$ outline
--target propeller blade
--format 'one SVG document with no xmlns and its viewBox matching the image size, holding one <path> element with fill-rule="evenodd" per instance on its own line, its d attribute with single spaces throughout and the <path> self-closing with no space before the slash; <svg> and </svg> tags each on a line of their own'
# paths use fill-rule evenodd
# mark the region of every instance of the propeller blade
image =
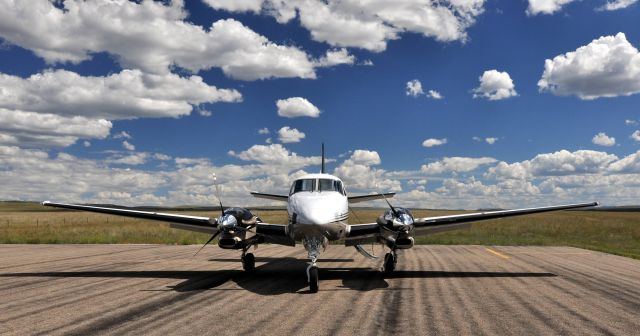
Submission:
<svg viewBox="0 0 640 336">
<path fill-rule="evenodd" d="M 399 215 L 395 208 L 393 207 L 384 194 L 385 193 L 379 193 L 383 198 L 386 202 L 392 211 L 395 217 L 398 218 L 399 218 Z"/>
<path fill-rule="evenodd" d="M 215 173 L 211 175 L 213 176 L 213 181 L 216 193 L 216 196 L 218 199 L 221 211 L 221 215 L 224 215 L 224 209 L 223 205 L 221 201 L 220 195 L 217 182 L 217 177 Z"/>
<path fill-rule="evenodd" d="M 222 231 L 217 231 L 216 233 L 212 235 L 210 239 L 193 255 L 195 256 L 208 244 Z"/>
</svg>

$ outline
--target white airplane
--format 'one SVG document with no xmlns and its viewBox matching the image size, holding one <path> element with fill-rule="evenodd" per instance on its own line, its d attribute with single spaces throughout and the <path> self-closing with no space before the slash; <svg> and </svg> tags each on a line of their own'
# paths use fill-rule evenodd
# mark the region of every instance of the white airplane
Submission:
<svg viewBox="0 0 640 336">
<path fill-rule="evenodd" d="M 295 180 L 290 189 L 289 195 L 280 195 L 251 192 L 254 197 L 287 202 L 289 224 L 278 224 L 266 223 L 245 208 L 232 207 L 225 209 L 220 201 L 221 215 L 217 217 L 203 217 L 84 205 L 57 203 L 46 201 L 41 204 L 48 206 L 154 220 L 170 223 L 171 228 L 181 229 L 212 234 L 210 238 L 197 253 L 219 235 L 218 244 L 220 248 L 242 250 L 241 260 L 245 271 L 253 271 L 255 267 L 255 256 L 247 251 L 252 247 L 264 243 L 294 246 L 301 241 L 308 254 L 310 261 L 307 271 L 310 292 L 314 293 L 318 291 L 319 283 L 317 260 L 330 241 L 343 240 L 346 246 L 353 246 L 362 254 L 371 259 L 378 259 L 361 248 L 362 243 L 379 243 L 390 249 L 385 255 L 382 271 L 388 274 L 394 271 L 397 260 L 397 250 L 413 248 L 415 236 L 465 228 L 470 227 L 470 222 L 543 212 L 598 206 L 597 202 L 522 209 L 483 212 L 420 218 L 414 218 L 408 209 L 392 206 L 386 197 L 393 197 L 396 193 L 390 193 L 355 196 L 348 196 L 342 182 L 338 177 L 325 173 L 323 145 L 321 173 L 305 175 Z M 349 204 L 383 198 L 390 207 L 374 223 L 362 224 L 348 224 Z"/>
</svg>

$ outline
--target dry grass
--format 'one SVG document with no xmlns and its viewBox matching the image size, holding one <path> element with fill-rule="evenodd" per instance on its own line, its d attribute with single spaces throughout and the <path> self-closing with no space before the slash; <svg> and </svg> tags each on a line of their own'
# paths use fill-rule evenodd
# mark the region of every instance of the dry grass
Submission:
<svg viewBox="0 0 640 336">
<path fill-rule="evenodd" d="M 491 245 L 556 245 L 581 247 L 640 259 L 640 212 L 563 211 L 488 221 L 474 224 L 471 229 L 448 232 L 417 238 L 418 244 L 468 244 Z M 164 223 L 83 212 L 57 210 L 28 203 L 13 203 L 5 202 L 0 204 L 0 243 L 143 243 L 166 244 L 202 244 L 208 239 L 209 235 L 171 229 Z M 285 210 L 264 210 L 255 211 L 264 221 L 274 223 L 286 223 L 287 217 Z M 364 222 L 373 222 L 383 210 L 369 209 L 355 209 L 357 217 Z M 456 213 L 452 211 L 433 211 L 419 210 L 414 213 L 415 217 L 421 217 Z M 206 216 L 217 216 L 216 212 L 179 212 L 178 213 Z M 357 223 L 355 216 L 351 216 L 351 223 Z"/>
</svg>

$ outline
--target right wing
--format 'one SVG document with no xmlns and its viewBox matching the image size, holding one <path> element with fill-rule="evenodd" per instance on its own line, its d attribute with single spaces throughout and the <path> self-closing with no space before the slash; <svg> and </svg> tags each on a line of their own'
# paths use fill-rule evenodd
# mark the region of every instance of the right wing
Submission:
<svg viewBox="0 0 640 336">
<path fill-rule="evenodd" d="M 213 233 L 217 231 L 217 224 L 206 217 L 195 216 L 143 211 L 116 208 L 82 205 L 59 203 L 46 201 L 41 204 L 47 206 L 100 213 L 152 220 L 167 222 L 171 223 L 171 227 L 175 228 L 207 233 Z"/>
<path fill-rule="evenodd" d="M 218 232 L 218 226 L 215 218 L 211 219 L 207 217 L 184 215 L 134 210 L 117 208 L 82 205 L 59 203 L 46 201 L 41 204 L 47 206 L 76 210 L 101 213 L 129 217 L 167 222 L 171 228 L 179 229 L 211 234 Z M 286 225 L 258 222 L 256 225 L 256 233 L 264 238 L 264 242 L 291 246 L 295 246 L 295 242 L 289 237 Z"/>
</svg>

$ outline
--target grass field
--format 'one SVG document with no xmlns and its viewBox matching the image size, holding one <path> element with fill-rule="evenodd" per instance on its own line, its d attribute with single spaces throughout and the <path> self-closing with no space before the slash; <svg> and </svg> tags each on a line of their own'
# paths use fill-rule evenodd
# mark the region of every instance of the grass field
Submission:
<svg viewBox="0 0 640 336">
<path fill-rule="evenodd" d="M 467 244 L 490 245 L 545 245 L 581 247 L 640 259 L 640 212 L 570 211 L 561 211 L 475 223 L 471 229 L 446 232 L 417 238 L 416 242 L 420 244 Z M 167 224 L 128 218 L 83 212 L 56 210 L 33 203 L 11 202 L 0 202 L 0 244 L 27 243 L 142 243 L 165 244 L 202 244 L 208 239 L 208 235 L 179 230 L 170 229 Z M 285 210 L 263 210 L 255 212 L 266 222 L 277 223 L 286 223 L 287 217 Z M 373 222 L 382 211 L 378 209 L 355 209 L 357 217 L 364 222 Z M 421 217 L 457 213 L 453 211 L 439 211 L 417 210 L 413 216 Z M 217 212 L 178 211 L 178 213 L 207 216 L 218 216 Z M 356 217 L 352 215 L 350 221 L 357 224 Z"/>
</svg>

